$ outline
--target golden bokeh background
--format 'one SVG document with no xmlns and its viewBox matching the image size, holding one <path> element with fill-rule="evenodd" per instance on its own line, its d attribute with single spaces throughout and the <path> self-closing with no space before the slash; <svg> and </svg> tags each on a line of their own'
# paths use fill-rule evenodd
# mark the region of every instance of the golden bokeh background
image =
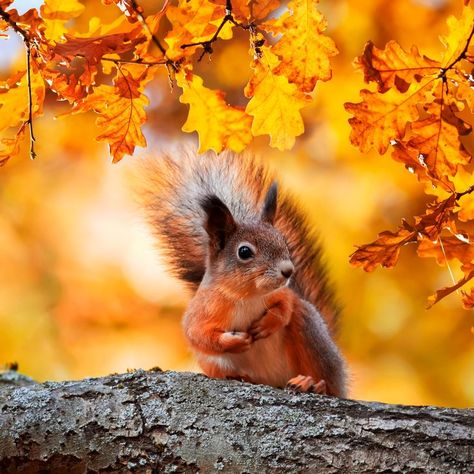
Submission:
<svg viewBox="0 0 474 474">
<path fill-rule="evenodd" d="M 0 363 L 17 361 L 22 372 L 38 380 L 62 380 L 104 375 L 129 369 L 158 367 L 175 370 L 198 370 L 181 334 L 180 318 L 189 297 L 181 284 L 168 275 L 133 195 L 140 161 L 147 155 L 159 156 L 161 150 L 175 150 L 178 144 L 195 143 L 195 138 L 180 131 L 188 109 L 178 101 L 179 90 L 170 91 L 165 69 L 147 88 L 151 102 L 146 133 L 149 147 L 113 166 L 106 145 L 97 143 L 94 114 L 61 117 L 69 108 L 48 94 L 44 116 L 35 120 L 38 158 L 30 162 L 27 146 L 0 171 Z M 256 139 L 250 149 L 276 169 L 282 185 L 295 193 L 321 237 L 330 273 L 344 308 L 338 341 L 350 364 L 352 398 L 409 404 L 431 404 L 462 407 L 474 405 L 474 345 L 472 312 L 464 311 L 456 293 L 426 311 L 426 298 L 437 289 L 452 283 L 447 268 L 417 257 L 413 248 L 404 247 L 399 264 L 394 270 L 379 269 L 370 275 L 347 264 L 355 245 L 372 241 L 379 231 L 397 228 L 401 218 L 419 214 L 429 200 L 415 177 L 387 156 L 362 155 L 349 142 L 348 114 L 343 109 L 343 102 L 357 102 L 364 81 L 350 64 L 369 38 L 380 48 L 392 38 L 408 49 L 414 43 L 428 56 L 437 58 L 442 50 L 438 37 L 445 32 L 447 16 L 460 13 L 463 1 L 425 0 L 321 0 L 321 10 L 328 16 L 329 32 L 341 52 L 333 61 L 333 80 L 318 84 L 315 103 L 304 111 L 306 131 L 291 152 L 270 150 L 267 137 Z M 210 61 L 206 57 L 197 68 L 207 86 L 222 88 L 232 104 L 243 103 L 243 89 L 249 74 L 248 38 L 239 31 L 231 42 L 219 42 Z M 25 66 L 20 41 L 12 34 L 9 40 L 0 39 L 0 80 Z M 76 28 L 83 33 L 92 14 L 109 21 L 121 13 L 92 0 L 83 2 L 88 9 L 76 22 Z M 141 0 L 147 14 L 161 8 L 161 2 Z M 15 1 L 19 8 L 42 2 Z"/>
</svg>

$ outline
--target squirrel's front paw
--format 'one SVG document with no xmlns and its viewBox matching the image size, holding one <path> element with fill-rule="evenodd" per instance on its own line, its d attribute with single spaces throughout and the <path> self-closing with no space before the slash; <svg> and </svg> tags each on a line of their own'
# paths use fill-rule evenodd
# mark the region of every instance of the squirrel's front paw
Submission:
<svg viewBox="0 0 474 474">
<path fill-rule="evenodd" d="M 249 333 L 245 332 L 237 332 L 229 331 L 221 334 L 219 338 L 221 344 L 225 352 L 240 353 L 249 350 L 251 345 L 253 341 L 252 337 Z"/>
<path fill-rule="evenodd" d="M 269 311 L 262 317 L 259 320 L 255 321 L 249 329 L 249 333 L 253 338 L 255 340 L 266 338 L 274 333 L 284 326 L 284 321 L 273 312 Z"/>
</svg>

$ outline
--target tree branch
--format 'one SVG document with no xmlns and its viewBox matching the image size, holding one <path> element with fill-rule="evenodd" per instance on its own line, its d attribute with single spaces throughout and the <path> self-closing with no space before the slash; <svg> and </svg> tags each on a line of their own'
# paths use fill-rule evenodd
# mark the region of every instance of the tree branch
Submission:
<svg viewBox="0 0 474 474">
<path fill-rule="evenodd" d="M 462 473 L 471 471 L 474 458 L 474 410 L 388 405 L 330 398 L 311 394 L 293 394 L 272 388 L 233 381 L 213 380 L 200 375 L 138 371 L 133 373 L 72 382 L 38 384 L 21 388 L 0 388 L 0 472 L 38 472 L 45 469 L 51 472 L 216 472 L 315 472 L 319 473 L 352 472 L 399 472 Z"/>
</svg>

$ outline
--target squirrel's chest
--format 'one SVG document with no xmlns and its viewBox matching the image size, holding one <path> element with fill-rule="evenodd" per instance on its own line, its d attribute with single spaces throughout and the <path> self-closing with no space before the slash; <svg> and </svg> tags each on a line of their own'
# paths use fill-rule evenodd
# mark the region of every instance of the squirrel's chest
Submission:
<svg viewBox="0 0 474 474">
<path fill-rule="evenodd" d="M 207 356 L 223 370 L 233 374 L 238 374 L 243 377 L 249 378 L 251 382 L 283 387 L 292 376 L 284 344 L 285 328 L 268 337 L 254 342 L 249 350 L 243 353 L 230 353 L 218 355 Z M 266 309 L 262 298 L 253 298 L 239 302 L 232 314 L 229 330 L 247 332 L 252 323 L 264 315 Z"/>
</svg>

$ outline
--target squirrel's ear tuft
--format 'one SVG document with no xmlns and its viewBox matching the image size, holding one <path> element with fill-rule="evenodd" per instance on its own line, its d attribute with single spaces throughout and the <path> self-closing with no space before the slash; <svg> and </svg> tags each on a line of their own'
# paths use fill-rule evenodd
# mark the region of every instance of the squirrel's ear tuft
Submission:
<svg viewBox="0 0 474 474">
<path fill-rule="evenodd" d="M 226 205 L 215 195 L 213 195 L 204 197 L 201 201 L 201 206 L 205 212 L 207 217 L 204 227 L 209 237 L 211 247 L 218 251 L 223 249 L 228 240 L 235 231 L 237 226 L 231 213 Z"/>
<path fill-rule="evenodd" d="M 275 218 L 277 207 L 277 195 L 278 187 L 276 182 L 274 181 L 271 185 L 265 197 L 264 204 L 262 212 L 262 221 L 267 222 L 273 225 Z"/>
</svg>

